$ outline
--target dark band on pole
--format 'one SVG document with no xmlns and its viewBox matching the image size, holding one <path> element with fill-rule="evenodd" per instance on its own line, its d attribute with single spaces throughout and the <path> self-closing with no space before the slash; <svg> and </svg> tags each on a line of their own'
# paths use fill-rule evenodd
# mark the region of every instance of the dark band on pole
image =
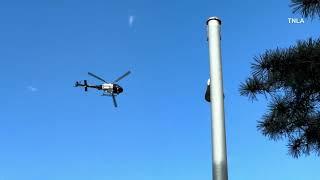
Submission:
<svg viewBox="0 0 320 180">
<path fill-rule="evenodd" d="M 217 20 L 221 26 L 222 21 L 217 17 L 211 17 L 207 20 L 206 24 L 208 25 L 209 21 L 213 20 Z"/>
</svg>

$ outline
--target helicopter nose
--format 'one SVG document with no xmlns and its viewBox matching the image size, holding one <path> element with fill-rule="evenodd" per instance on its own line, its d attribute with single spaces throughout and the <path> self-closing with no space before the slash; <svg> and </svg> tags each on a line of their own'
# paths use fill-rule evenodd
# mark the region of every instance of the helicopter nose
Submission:
<svg viewBox="0 0 320 180">
<path fill-rule="evenodd" d="M 123 92 L 123 88 L 122 87 L 118 87 L 118 92 L 121 93 Z"/>
</svg>

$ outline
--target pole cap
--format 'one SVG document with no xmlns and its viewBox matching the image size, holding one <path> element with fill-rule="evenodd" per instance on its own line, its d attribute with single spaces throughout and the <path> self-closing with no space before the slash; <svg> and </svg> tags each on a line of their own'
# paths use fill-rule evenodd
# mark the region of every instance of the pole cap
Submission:
<svg viewBox="0 0 320 180">
<path fill-rule="evenodd" d="M 209 17 L 207 21 L 206 22 L 207 26 L 209 22 L 209 21 L 214 20 L 218 21 L 221 26 L 222 21 L 221 23 L 221 20 L 217 17 Z"/>
</svg>

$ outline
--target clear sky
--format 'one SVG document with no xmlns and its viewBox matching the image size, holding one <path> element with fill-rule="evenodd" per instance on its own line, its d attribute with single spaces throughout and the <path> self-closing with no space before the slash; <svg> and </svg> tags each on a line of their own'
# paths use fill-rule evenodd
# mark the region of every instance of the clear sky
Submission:
<svg viewBox="0 0 320 180">
<path fill-rule="evenodd" d="M 222 49 L 227 137 L 229 180 L 295 180 L 320 179 L 319 171 L 319 157 L 314 155 L 294 159 L 287 155 L 286 141 L 273 142 L 262 136 L 256 129 L 257 122 L 266 109 L 265 99 L 253 103 L 245 97 L 241 97 L 238 91 L 239 85 L 250 74 L 250 64 L 255 56 L 268 49 L 290 46 L 299 39 L 319 36 L 320 20 L 305 20 L 305 24 L 288 24 L 288 17 L 300 18 L 300 15 L 293 15 L 289 6 L 289 0 L 249 1 L 231 1 L 135 0 L 94 0 L 90 1 L 64 0 L 13 0 L 0 2 L 0 97 L 0 180 L 174 180 L 211 180 L 210 105 L 204 101 L 205 84 L 209 75 L 209 64 L 205 22 L 209 16 L 219 16 L 222 20 Z M 91 83 L 100 83 L 87 75 L 88 70 L 111 81 L 129 69 L 133 73 L 119 83 L 125 88 L 123 95 L 118 97 L 119 108 L 114 109 L 111 98 L 100 96 L 100 92 L 91 89 L 86 93 L 81 89 L 73 87 L 75 81 L 87 79 Z"/>
</svg>

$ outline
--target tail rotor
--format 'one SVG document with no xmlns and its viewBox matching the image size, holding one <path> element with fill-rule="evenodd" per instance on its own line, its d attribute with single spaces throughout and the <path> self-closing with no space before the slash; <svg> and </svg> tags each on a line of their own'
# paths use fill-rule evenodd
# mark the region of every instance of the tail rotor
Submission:
<svg viewBox="0 0 320 180">
<path fill-rule="evenodd" d="M 78 87 L 80 84 L 77 80 L 74 86 L 74 87 Z"/>
<path fill-rule="evenodd" d="M 84 80 L 84 81 L 83 85 L 81 81 L 76 81 L 75 85 L 73 86 L 76 87 L 80 87 L 78 86 L 83 87 L 84 87 L 84 90 L 87 91 L 88 91 L 88 87 L 90 87 L 87 82 L 87 80 Z"/>
</svg>

